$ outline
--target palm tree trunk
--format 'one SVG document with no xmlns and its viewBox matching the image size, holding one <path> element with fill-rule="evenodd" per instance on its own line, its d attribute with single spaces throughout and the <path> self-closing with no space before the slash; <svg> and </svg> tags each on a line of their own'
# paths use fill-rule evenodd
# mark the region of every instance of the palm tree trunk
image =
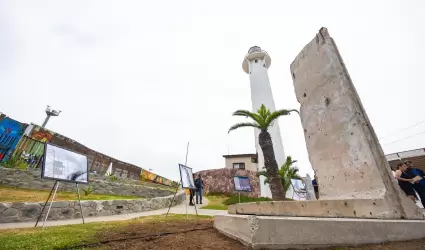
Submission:
<svg viewBox="0 0 425 250">
<path fill-rule="evenodd" d="M 276 160 L 273 146 L 270 134 L 265 130 L 261 130 L 259 137 L 259 143 L 263 153 L 265 167 L 268 175 L 271 193 L 272 193 L 272 200 L 285 200 L 285 193 L 279 176 L 279 172 L 278 165 Z"/>
</svg>

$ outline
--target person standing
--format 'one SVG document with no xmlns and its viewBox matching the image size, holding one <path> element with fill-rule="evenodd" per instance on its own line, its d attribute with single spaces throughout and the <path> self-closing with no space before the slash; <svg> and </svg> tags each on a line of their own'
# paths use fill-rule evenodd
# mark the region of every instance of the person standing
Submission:
<svg viewBox="0 0 425 250">
<path fill-rule="evenodd" d="M 203 180 L 202 180 L 200 175 L 197 175 L 197 176 L 194 182 L 196 189 L 196 204 L 198 204 L 198 198 L 199 196 L 199 200 L 200 204 L 202 204 L 202 200 L 203 184 Z"/>
<path fill-rule="evenodd" d="M 195 195 L 195 190 L 194 188 L 190 188 L 189 193 L 190 191 L 189 204 L 190 206 L 194 206 L 193 199 Z M 189 176 L 188 175 L 189 181 L 190 184 L 191 182 Z M 193 173 L 192 178 L 196 177 L 195 176 Z M 193 187 L 193 185 L 190 185 L 190 187 Z"/>
<path fill-rule="evenodd" d="M 316 199 L 319 199 L 319 195 L 318 184 L 316 175 L 314 175 L 314 179 L 312 180 L 312 184 L 314 188 L 315 196 L 316 194 Z"/>
</svg>

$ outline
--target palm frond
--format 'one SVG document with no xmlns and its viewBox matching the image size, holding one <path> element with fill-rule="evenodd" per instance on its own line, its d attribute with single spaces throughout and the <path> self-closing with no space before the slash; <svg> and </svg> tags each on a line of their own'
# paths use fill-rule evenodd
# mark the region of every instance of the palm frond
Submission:
<svg viewBox="0 0 425 250">
<path fill-rule="evenodd" d="M 230 133 L 232 131 L 242 127 L 252 127 L 261 129 L 258 124 L 254 123 L 238 123 L 234 125 L 229 128 L 228 133 Z"/>
<path fill-rule="evenodd" d="M 290 115 L 291 112 L 295 112 L 299 114 L 299 112 L 297 110 L 293 109 L 289 110 L 283 109 L 275 111 L 274 112 L 267 116 L 266 122 L 267 126 L 270 126 L 274 120 L 275 121 L 278 118 L 282 116 L 285 116 Z"/>
<path fill-rule="evenodd" d="M 268 116 L 270 115 L 270 110 L 266 108 L 266 107 L 263 103 L 260 108 L 257 111 L 257 112 L 262 119 L 262 120 L 266 121 Z"/>
<path fill-rule="evenodd" d="M 265 176 L 267 178 L 268 177 L 268 173 L 265 171 L 260 171 L 256 174 L 258 178 L 260 176 Z"/>
<path fill-rule="evenodd" d="M 262 170 L 262 171 L 257 172 L 256 176 L 258 177 L 263 176 L 265 177 L 264 182 L 264 184 L 268 184 L 269 182 L 269 176 L 266 170 Z"/>
<path fill-rule="evenodd" d="M 260 125 L 261 126 L 265 124 L 265 119 L 264 119 L 257 113 L 251 112 L 247 110 L 237 110 L 231 115 L 236 116 L 243 116 L 249 118 L 250 118 Z"/>
</svg>

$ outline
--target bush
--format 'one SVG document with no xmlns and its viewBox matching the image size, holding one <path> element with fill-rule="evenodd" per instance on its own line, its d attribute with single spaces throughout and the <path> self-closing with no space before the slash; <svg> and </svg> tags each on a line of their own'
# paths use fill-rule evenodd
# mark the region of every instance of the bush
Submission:
<svg viewBox="0 0 425 250">
<path fill-rule="evenodd" d="M 114 175 L 112 175 L 111 177 L 110 175 L 110 180 L 113 182 L 117 182 L 118 181 L 118 177 Z"/>
<path fill-rule="evenodd" d="M 84 189 L 83 187 L 84 195 L 86 196 L 90 195 L 94 190 L 90 185 L 87 189 Z"/>
<path fill-rule="evenodd" d="M 27 164 L 24 161 L 17 157 L 13 158 L 10 158 L 5 162 L 3 164 L 4 167 L 9 168 L 16 168 L 21 169 L 23 170 L 27 168 Z"/>
</svg>

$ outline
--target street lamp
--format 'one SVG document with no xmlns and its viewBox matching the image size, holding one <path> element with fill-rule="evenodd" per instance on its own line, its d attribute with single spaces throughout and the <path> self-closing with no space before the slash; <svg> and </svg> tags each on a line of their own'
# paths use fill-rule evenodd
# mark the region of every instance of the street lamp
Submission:
<svg viewBox="0 0 425 250">
<path fill-rule="evenodd" d="M 48 104 L 45 111 L 47 116 L 44 121 L 42 125 L 42 128 L 46 128 L 45 127 L 51 116 L 60 116 L 58 115 L 62 112 L 59 110 L 55 110 L 51 109 L 49 105 Z"/>
</svg>

